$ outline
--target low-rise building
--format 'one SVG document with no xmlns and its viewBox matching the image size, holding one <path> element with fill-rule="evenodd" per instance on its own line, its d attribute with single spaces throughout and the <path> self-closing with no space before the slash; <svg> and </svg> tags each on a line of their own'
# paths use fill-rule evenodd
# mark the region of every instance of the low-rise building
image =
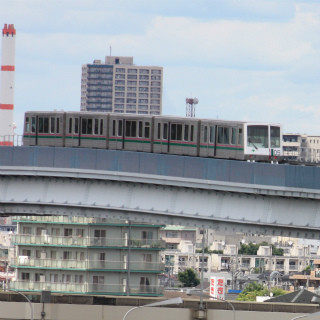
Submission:
<svg viewBox="0 0 320 320">
<path fill-rule="evenodd" d="M 16 248 L 16 254 L 10 265 L 16 269 L 16 281 L 11 283 L 11 288 L 20 291 L 35 291 L 48 290 L 61 293 L 96 294 L 131 295 L 158 296 L 163 294 L 162 288 L 159 284 L 158 275 L 164 271 L 164 265 L 160 260 L 159 252 L 164 249 L 164 242 L 160 240 L 159 232 L 161 225 L 157 225 L 138 223 L 131 223 L 127 221 L 112 221 L 102 218 L 71 217 L 55 216 L 30 216 L 26 217 L 17 217 L 17 234 L 12 238 Z"/>
</svg>

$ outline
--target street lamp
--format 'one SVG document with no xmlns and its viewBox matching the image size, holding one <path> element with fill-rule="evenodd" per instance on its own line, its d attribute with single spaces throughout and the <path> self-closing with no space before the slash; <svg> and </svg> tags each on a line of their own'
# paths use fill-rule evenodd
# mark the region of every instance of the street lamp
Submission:
<svg viewBox="0 0 320 320">
<path fill-rule="evenodd" d="M 191 289 L 187 289 L 186 292 L 187 295 L 193 295 L 200 296 L 200 298 L 205 296 L 205 297 L 214 299 L 216 300 L 225 302 L 232 308 L 233 312 L 233 320 L 235 320 L 235 309 L 233 305 L 233 304 L 228 301 L 224 299 L 219 298 L 210 296 L 206 293 L 203 291 L 196 291 Z M 292 318 L 291 320 L 293 320 Z"/>
<path fill-rule="evenodd" d="M 32 304 L 30 300 L 26 295 L 19 291 L 11 289 L 6 289 L 6 291 L 13 292 L 17 293 L 23 296 L 28 302 L 30 307 L 31 315 L 31 320 L 35 320 L 34 319 L 33 307 Z"/>
<path fill-rule="evenodd" d="M 145 305 L 134 307 L 128 310 L 125 315 L 124 314 L 123 320 L 125 320 L 125 319 L 130 312 L 139 308 L 150 307 L 155 307 L 162 306 L 166 305 L 179 304 L 183 303 L 183 301 L 181 297 L 176 297 L 178 298 L 174 298 L 166 300 L 153 303 Z"/>
</svg>

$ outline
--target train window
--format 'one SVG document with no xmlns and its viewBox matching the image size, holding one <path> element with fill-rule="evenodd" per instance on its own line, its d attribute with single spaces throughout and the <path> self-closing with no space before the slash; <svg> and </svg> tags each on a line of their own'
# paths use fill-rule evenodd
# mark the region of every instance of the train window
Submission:
<svg viewBox="0 0 320 320">
<path fill-rule="evenodd" d="M 264 125 L 248 125 L 247 130 L 247 146 L 252 147 L 256 149 L 259 147 L 266 148 L 268 148 L 268 126 Z"/>
<path fill-rule="evenodd" d="M 31 126 L 31 130 L 34 134 L 36 131 L 36 117 L 32 117 Z"/>
<path fill-rule="evenodd" d="M 92 134 L 93 132 L 93 119 L 88 119 L 87 134 Z"/>
<path fill-rule="evenodd" d="M 73 121 L 72 120 L 74 119 L 70 118 L 69 119 L 69 134 L 72 134 L 72 125 Z"/>
<path fill-rule="evenodd" d="M 59 118 L 56 118 L 56 133 L 59 133 Z"/>
<path fill-rule="evenodd" d="M 112 136 L 115 136 L 116 134 L 116 122 L 114 119 L 113 121 L 112 124 L 113 122 L 112 129 Z"/>
<path fill-rule="evenodd" d="M 159 141 L 161 138 L 161 125 L 162 124 L 158 123 L 158 128 L 157 137 Z"/>
<path fill-rule="evenodd" d="M 93 130 L 93 123 L 92 119 L 82 118 L 81 129 L 81 133 L 84 134 L 92 134 Z"/>
<path fill-rule="evenodd" d="M 86 134 L 87 132 L 87 119 L 83 118 L 82 117 L 81 132 L 82 134 Z"/>
<path fill-rule="evenodd" d="M 79 133 L 79 119 L 77 118 L 73 119 L 75 120 L 74 123 L 75 121 L 74 126 L 74 133 L 77 134 Z"/>
<path fill-rule="evenodd" d="M 123 122 L 124 121 L 120 120 L 118 122 L 118 136 L 122 136 L 123 134 Z"/>
<path fill-rule="evenodd" d="M 50 117 L 50 133 L 55 133 L 55 118 L 54 117 Z"/>
<path fill-rule="evenodd" d="M 207 126 L 204 126 L 204 139 L 203 137 L 204 142 L 207 142 L 208 138 L 208 130 Z"/>
<path fill-rule="evenodd" d="M 232 129 L 231 138 L 231 144 L 235 145 L 236 143 L 236 128 L 232 128 L 231 131 Z"/>
<path fill-rule="evenodd" d="M 47 117 L 39 117 L 39 133 L 49 133 L 49 118 Z"/>
<path fill-rule="evenodd" d="M 271 148 L 279 148 L 280 146 L 280 128 L 275 126 L 271 126 L 270 128 L 271 142 Z"/>
<path fill-rule="evenodd" d="M 25 124 L 25 132 L 27 132 L 27 133 L 31 131 L 30 128 L 31 130 L 30 118 L 28 117 L 26 117 Z"/>
<path fill-rule="evenodd" d="M 194 139 L 194 127 L 195 126 L 191 125 L 190 136 L 190 141 L 193 141 Z"/>
<path fill-rule="evenodd" d="M 169 124 L 165 123 L 163 125 L 163 139 L 168 139 L 168 125 Z"/>
<path fill-rule="evenodd" d="M 138 136 L 138 137 L 142 137 L 143 131 L 143 122 L 141 121 L 139 121 Z"/>
<path fill-rule="evenodd" d="M 189 127 L 190 126 L 186 125 L 184 127 L 184 141 L 188 141 L 189 135 Z"/>
<path fill-rule="evenodd" d="M 215 127 L 214 126 L 210 126 L 210 143 L 214 143 L 215 137 Z"/>
<path fill-rule="evenodd" d="M 229 144 L 229 128 L 225 127 L 218 127 L 218 143 L 225 144 Z"/>
<path fill-rule="evenodd" d="M 100 119 L 100 135 L 104 134 L 103 133 L 103 119 Z"/>
<path fill-rule="evenodd" d="M 243 137 L 242 128 L 239 128 L 238 137 L 238 143 L 239 145 L 243 145 Z"/>
<path fill-rule="evenodd" d="M 98 119 L 94 119 L 94 133 L 96 136 L 99 132 L 99 123 Z"/>
<path fill-rule="evenodd" d="M 182 139 L 182 124 L 171 124 L 171 140 L 176 140 L 181 141 Z"/>
<path fill-rule="evenodd" d="M 125 123 L 125 136 L 128 137 L 136 137 L 136 129 L 137 123 L 138 122 L 134 121 L 127 120 Z"/>
<path fill-rule="evenodd" d="M 150 122 L 145 122 L 145 138 L 149 138 L 150 136 Z"/>
</svg>

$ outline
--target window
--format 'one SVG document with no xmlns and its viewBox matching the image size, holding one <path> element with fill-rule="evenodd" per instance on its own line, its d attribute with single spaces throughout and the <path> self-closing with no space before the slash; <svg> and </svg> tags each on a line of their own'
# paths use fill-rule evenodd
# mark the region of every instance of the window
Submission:
<svg viewBox="0 0 320 320">
<path fill-rule="evenodd" d="M 126 134 L 124 135 L 127 137 L 136 137 L 136 129 L 137 123 L 138 122 L 134 121 L 127 120 L 125 123 L 125 127 L 126 131 L 125 129 Z"/>
<path fill-rule="evenodd" d="M 71 237 L 72 235 L 72 229 L 70 228 L 65 228 L 64 231 L 64 236 L 67 237 Z"/>
<path fill-rule="evenodd" d="M 31 235 L 32 233 L 32 228 L 28 226 L 29 227 L 25 227 L 25 225 L 22 230 L 24 235 Z"/>
<path fill-rule="evenodd" d="M 215 141 L 215 128 L 214 126 L 210 126 L 210 141 L 209 139 L 210 143 L 214 143 Z"/>
<path fill-rule="evenodd" d="M 137 73 L 137 69 L 129 69 L 126 71 L 130 74 L 136 74 Z"/>
<path fill-rule="evenodd" d="M 93 130 L 93 119 L 89 118 L 82 118 L 81 127 L 81 133 L 84 134 L 92 134 Z"/>
<path fill-rule="evenodd" d="M 184 127 L 184 141 L 188 141 L 189 139 L 188 140 L 189 134 L 189 127 L 190 126 L 186 125 Z"/>
<path fill-rule="evenodd" d="M 223 144 L 229 144 L 229 130 L 230 132 L 229 128 L 225 127 L 218 127 L 218 143 Z"/>
<path fill-rule="evenodd" d="M 83 283 L 83 275 L 75 275 L 74 281 L 76 282 L 74 283 Z"/>
<path fill-rule="evenodd" d="M 83 237 L 84 235 L 84 229 L 76 229 L 76 236 L 79 237 Z"/>
<path fill-rule="evenodd" d="M 106 254 L 104 252 L 100 252 L 98 255 L 98 260 L 103 261 L 107 260 L 106 259 Z"/>
<path fill-rule="evenodd" d="M 132 74 L 128 74 L 127 77 L 127 79 L 132 79 L 130 80 L 134 79 L 137 79 L 137 75 Z"/>
<path fill-rule="evenodd" d="M 255 125 L 251 125 L 247 127 L 247 145 L 248 147 L 252 147 L 256 149 L 261 148 L 268 148 L 268 127 L 264 125 L 260 125 L 254 126 Z"/>
<path fill-rule="evenodd" d="M 56 260 L 56 258 L 57 260 L 56 251 L 50 251 L 50 259 Z"/>
<path fill-rule="evenodd" d="M 145 122 L 145 136 L 144 134 L 145 138 L 149 138 L 150 136 L 150 122 Z"/>
<path fill-rule="evenodd" d="M 165 123 L 163 125 L 163 139 L 167 140 L 168 138 L 168 125 L 169 124 Z"/>
<path fill-rule="evenodd" d="M 21 275 L 21 280 L 28 281 L 30 280 L 30 273 L 24 272 L 22 272 Z"/>
<path fill-rule="evenodd" d="M 60 228 L 52 228 L 51 231 L 51 235 L 54 236 L 60 236 Z"/>
<path fill-rule="evenodd" d="M 53 117 L 51 117 L 50 120 L 50 133 L 55 133 L 55 123 L 56 119 Z"/>
<path fill-rule="evenodd" d="M 70 251 L 64 251 L 63 254 L 63 259 L 66 260 L 70 260 L 72 257 L 72 252 Z"/>
<path fill-rule="evenodd" d="M 231 144 L 234 145 L 236 144 L 236 128 L 232 128 L 231 140 Z"/>
<path fill-rule="evenodd" d="M 203 141 L 206 142 L 208 141 L 208 130 L 207 126 L 204 126 L 204 136 Z"/>
<path fill-rule="evenodd" d="M 151 70 L 151 74 L 161 74 L 161 70 L 157 70 L 153 69 Z"/>
<path fill-rule="evenodd" d="M 71 283 L 71 275 L 69 274 L 62 274 L 62 282 L 65 283 Z"/>
<path fill-rule="evenodd" d="M 97 238 L 105 238 L 106 236 L 106 230 L 103 230 L 98 229 L 94 230 L 94 237 Z"/>
<path fill-rule="evenodd" d="M 118 120 L 118 136 L 122 136 L 123 134 L 123 125 L 121 124 L 123 124 L 122 120 Z"/>
<path fill-rule="evenodd" d="M 39 128 L 39 133 L 49 133 L 49 118 L 47 117 L 40 117 L 38 118 Z"/>
<path fill-rule="evenodd" d="M 171 124 L 171 134 L 170 136 L 171 140 L 175 140 L 180 141 L 182 140 L 182 124 Z"/>
<path fill-rule="evenodd" d="M 271 126 L 270 128 L 271 142 L 271 148 L 280 148 L 280 127 Z"/>
<path fill-rule="evenodd" d="M 58 281 L 58 274 L 50 274 L 50 282 L 55 283 L 59 282 Z"/>
<path fill-rule="evenodd" d="M 238 139 L 238 143 L 239 145 L 243 145 L 243 137 L 242 128 L 239 128 Z"/>
<path fill-rule="evenodd" d="M 123 73 L 125 73 L 125 68 L 116 68 L 116 72 Z"/>
<path fill-rule="evenodd" d="M 29 249 L 22 249 L 22 256 L 26 256 L 31 257 L 31 250 Z"/>
</svg>

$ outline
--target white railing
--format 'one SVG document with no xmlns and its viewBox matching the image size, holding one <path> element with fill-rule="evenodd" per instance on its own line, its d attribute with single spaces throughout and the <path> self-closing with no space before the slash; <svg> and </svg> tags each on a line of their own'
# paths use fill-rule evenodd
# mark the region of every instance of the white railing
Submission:
<svg viewBox="0 0 320 320">
<path fill-rule="evenodd" d="M 48 290 L 54 292 L 86 293 L 102 293 L 106 294 L 108 293 L 121 294 L 126 293 L 127 288 L 125 285 L 115 284 L 107 284 L 85 283 L 63 283 L 47 282 L 25 281 L 14 281 L 10 283 L 10 290 L 29 291 L 37 291 Z M 163 295 L 163 286 L 157 285 L 131 285 L 129 288 L 131 295 L 137 295 L 141 294 L 146 295 Z"/>
<path fill-rule="evenodd" d="M 78 269 L 83 270 L 99 269 L 100 270 L 128 270 L 129 267 L 133 271 L 154 271 L 156 272 L 164 270 L 164 264 L 159 262 L 152 262 L 130 261 L 130 265 L 127 261 L 119 261 L 97 260 L 89 260 L 59 259 L 50 259 L 32 258 L 25 256 L 19 256 L 11 260 L 10 265 L 15 268 L 18 267 L 24 267 L 51 268 Z"/>
<path fill-rule="evenodd" d="M 155 249 L 165 248 L 165 244 L 164 241 L 155 239 L 135 239 L 129 240 L 122 238 L 116 238 L 92 237 L 70 236 L 62 236 L 40 235 L 31 235 L 15 234 L 12 238 L 12 243 L 17 244 L 25 244 L 48 245 L 64 246 L 103 247 L 123 247 L 146 248 L 157 248 Z"/>
</svg>

